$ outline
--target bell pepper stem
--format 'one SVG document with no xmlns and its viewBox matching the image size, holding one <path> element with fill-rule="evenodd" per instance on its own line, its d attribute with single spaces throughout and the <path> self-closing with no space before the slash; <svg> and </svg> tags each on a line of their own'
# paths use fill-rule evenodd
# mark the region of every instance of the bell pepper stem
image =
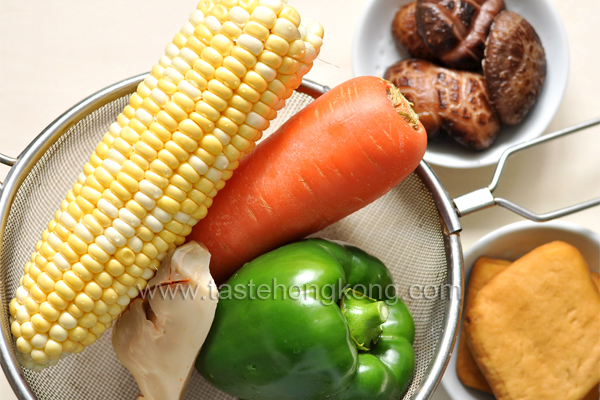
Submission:
<svg viewBox="0 0 600 400">
<path fill-rule="evenodd" d="M 351 337 L 359 350 L 369 351 L 372 345 L 377 342 L 382 332 L 382 325 L 386 322 L 389 315 L 389 310 L 386 304 L 382 301 L 377 301 L 358 292 L 352 289 L 347 289 L 344 293 L 341 300 L 340 307 L 348 325 Z"/>
</svg>

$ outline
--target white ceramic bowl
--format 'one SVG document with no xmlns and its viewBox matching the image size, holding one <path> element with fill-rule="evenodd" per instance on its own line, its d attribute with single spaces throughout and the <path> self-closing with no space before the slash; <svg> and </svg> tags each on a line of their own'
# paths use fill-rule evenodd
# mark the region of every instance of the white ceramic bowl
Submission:
<svg viewBox="0 0 600 400">
<path fill-rule="evenodd" d="M 512 224 L 494 231 L 477 241 L 465 254 L 465 279 L 467 283 L 474 263 L 481 256 L 504 259 L 513 261 L 539 246 L 555 240 L 559 240 L 569 243 L 578 248 L 586 259 L 591 269 L 598 273 L 600 264 L 600 235 L 574 224 L 562 221 L 554 221 L 543 223 L 537 223 L 526 221 Z M 493 400 L 494 396 L 464 386 L 458 378 L 456 370 L 456 352 L 460 338 L 460 332 L 455 347 L 442 381 L 443 386 L 453 400 Z"/>
<path fill-rule="evenodd" d="M 569 64 L 568 44 L 566 34 L 560 18 L 551 0 L 504 0 L 508 10 L 514 11 L 525 17 L 538 33 L 544 47 L 547 59 L 547 73 L 546 80 L 537 103 L 526 118 L 519 125 L 503 127 L 496 142 L 487 151 L 475 152 L 465 149 L 446 135 L 440 135 L 430 141 L 424 159 L 431 164 L 454 168 L 473 168 L 495 164 L 504 150 L 511 146 L 541 136 L 553 118 L 561 102 L 567 84 Z M 391 23 L 398 9 L 413 0 L 369 0 L 358 23 L 354 38 L 352 59 L 354 76 L 370 75 L 383 76 L 388 67 L 402 59 L 410 57 L 407 53 L 396 46 L 391 34 Z"/>
</svg>

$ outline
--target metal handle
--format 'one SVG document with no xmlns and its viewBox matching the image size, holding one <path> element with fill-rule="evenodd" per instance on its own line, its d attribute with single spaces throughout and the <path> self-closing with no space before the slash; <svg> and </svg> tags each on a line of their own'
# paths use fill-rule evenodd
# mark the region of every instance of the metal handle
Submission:
<svg viewBox="0 0 600 400">
<path fill-rule="evenodd" d="M 0 163 L 7 166 L 11 167 L 16 163 L 17 159 L 0 153 Z M 3 183 L 4 182 L 0 181 L 0 192 L 2 191 Z"/>
<path fill-rule="evenodd" d="M 513 146 L 506 150 L 502 155 L 498 163 L 491 182 L 489 186 L 485 188 L 479 189 L 458 197 L 454 201 L 455 207 L 459 215 L 462 216 L 487 208 L 499 205 L 524 217 L 537 222 L 542 222 L 562 217 L 600 204 L 600 198 L 594 199 L 548 213 L 542 214 L 536 214 L 508 200 L 493 196 L 493 192 L 497 187 L 502 173 L 508 158 L 513 154 L 520 151 L 545 142 L 600 124 L 600 117 L 569 127 L 527 142 Z"/>
</svg>

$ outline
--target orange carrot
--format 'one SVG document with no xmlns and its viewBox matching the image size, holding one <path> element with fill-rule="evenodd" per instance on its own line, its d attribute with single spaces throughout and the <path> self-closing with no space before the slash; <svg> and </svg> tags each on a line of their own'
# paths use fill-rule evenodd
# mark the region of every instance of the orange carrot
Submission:
<svg viewBox="0 0 600 400">
<path fill-rule="evenodd" d="M 205 243 L 211 253 L 211 272 L 217 282 L 223 282 L 246 262 L 285 243 L 302 238 L 326 227 L 374 201 L 397 185 L 417 167 L 426 150 L 426 132 L 407 102 L 391 84 L 377 77 L 359 77 L 348 81 L 332 89 L 294 116 L 275 133 L 265 140 L 243 161 L 210 210 L 206 218 L 195 226 L 188 239 Z"/>
</svg>

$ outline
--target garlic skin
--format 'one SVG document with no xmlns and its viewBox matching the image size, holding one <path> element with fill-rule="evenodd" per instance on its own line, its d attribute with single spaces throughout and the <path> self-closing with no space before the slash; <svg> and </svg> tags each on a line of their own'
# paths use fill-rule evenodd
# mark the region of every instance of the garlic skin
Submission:
<svg viewBox="0 0 600 400">
<path fill-rule="evenodd" d="M 209 271 L 210 254 L 204 245 L 194 242 L 190 242 L 178 248 L 165 259 L 153 279 L 148 282 L 147 288 L 140 292 L 143 298 L 136 298 L 115 324 L 112 336 L 113 347 L 118 358 L 134 377 L 142 393 L 139 399 L 148 400 L 177 400 L 182 399 L 198 353 L 207 336 L 213 321 L 218 301 L 218 290 Z"/>
</svg>

